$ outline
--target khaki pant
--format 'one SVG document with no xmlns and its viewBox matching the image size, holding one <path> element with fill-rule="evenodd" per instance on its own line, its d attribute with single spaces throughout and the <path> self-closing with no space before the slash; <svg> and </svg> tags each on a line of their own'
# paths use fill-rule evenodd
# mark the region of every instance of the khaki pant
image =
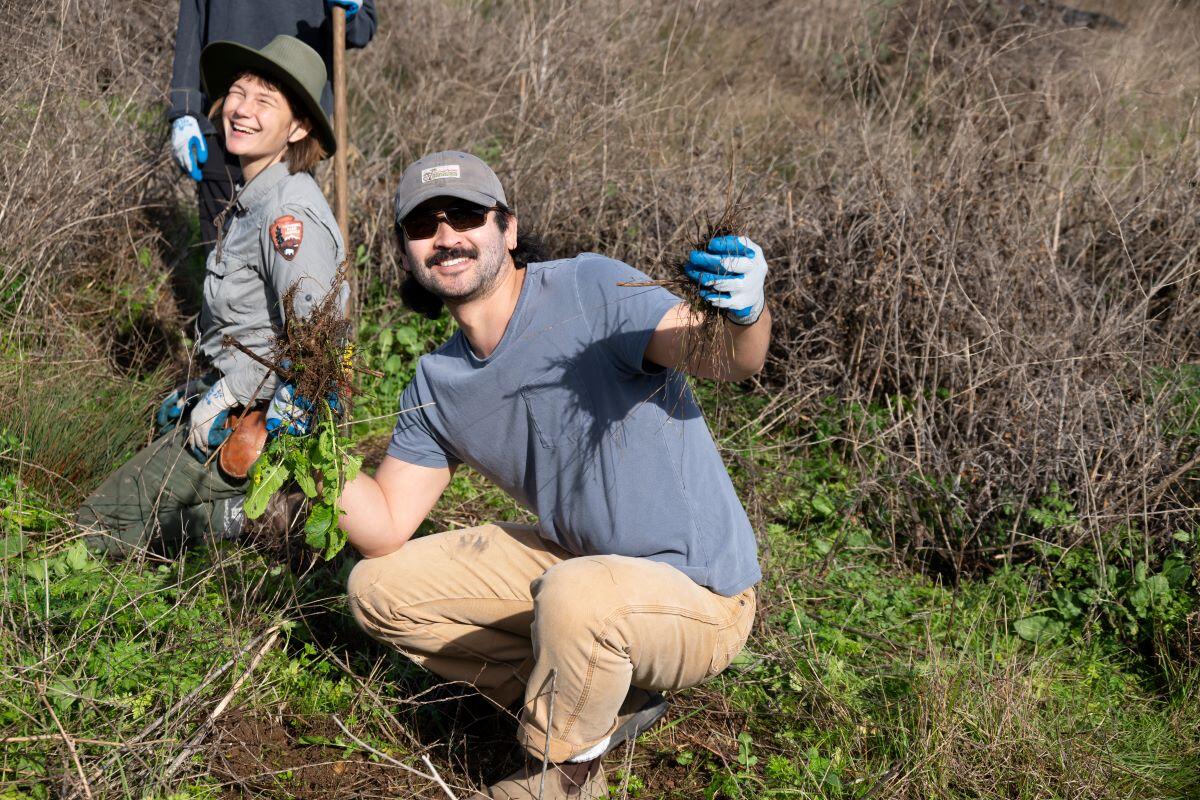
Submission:
<svg viewBox="0 0 1200 800">
<path fill-rule="evenodd" d="M 674 690 L 696 685 L 718 674 L 742 648 L 752 627 L 755 605 L 753 588 L 728 598 L 701 587 L 671 565 L 622 555 L 577 557 L 540 538 L 533 527 L 504 524 L 452 531 L 413 540 L 391 555 L 359 561 L 349 577 L 350 609 L 364 629 L 446 680 L 468 683 L 504 707 L 524 697 L 519 737 L 531 756 L 541 759 L 549 735 L 548 758 L 564 762 L 604 742 L 615 729 L 615 719 L 631 685 L 652 690 Z"/>
</svg>

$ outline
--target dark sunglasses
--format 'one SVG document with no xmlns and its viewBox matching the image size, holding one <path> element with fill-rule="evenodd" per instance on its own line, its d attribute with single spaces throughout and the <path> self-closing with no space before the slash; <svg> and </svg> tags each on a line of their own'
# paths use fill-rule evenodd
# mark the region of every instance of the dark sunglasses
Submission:
<svg viewBox="0 0 1200 800">
<path fill-rule="evenodd" d="M 441 209 L 424 211 L 415 211 L 406 216 L 399 224 L 409 240 L 427 239 L 435 235 L 439 225 L 443 220 L 458 232 L 463 232 L 481 227 L 486 222 L 488 212 L 498 208 L 498 206 L 487 207 L 471 204 L 470 205 L 452 206 Z"/>
</svg>

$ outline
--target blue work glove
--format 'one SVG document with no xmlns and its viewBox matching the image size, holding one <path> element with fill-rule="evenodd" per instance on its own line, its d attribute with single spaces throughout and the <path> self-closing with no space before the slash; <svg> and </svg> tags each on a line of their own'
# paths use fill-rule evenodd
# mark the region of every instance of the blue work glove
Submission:
<svg viewBox="0 0 1200 800">
<path fill-rule="evenodd" d="M 265 426 L 269 437 L 273 438 L 282 433 L 293 435 L 305 435 L 310 432 L 313 422 L 313 404 L 306 398 L 297 394 L 294 383 L 280 383 L 267 410 Z M 340 413 L 340 404 L 336 394 L 331 392 L 327 396 L 327 401 L 334 413 Z"/>
<path fill-rule="evenodd" d="M 336 6 L 344 8 L 347 22 L 351 20 L 360 8 L 362 4 L 361 0 L 326 0 L 327 7 L 331 9 Z"/>
<path fill-rule="evenodd" d="M 155 422 L 160 435 L 176 425 L 180 418 L 190 405 L 198 399 L 206 383 L 200 379 L 192 379 L 178 387 L 163 400 L 155 414 Z"/>
<path fill-rule="evenodd" d="M 205 139 L 196 119 L 189 115 L 178 117 L 172 124 L 172 147 L 175 158 L 181 169 L 195 181 L 199 182 L 203 178 L 199 167 L 207 161 L 208 151 Z"/>
<path fill-rule="evenodd" d="M 229 432 L 224 427 L 229 411 L 239 404 L 232 393 L 226 386 L 223 378 L 215 383 L 203 396 L 191 413 L 191 428 L 187 442 L 196 454 L 208 454 L 227 437 Z"/>
<path fill-rule="evenodd" d="M 297 395 L 294 384 L 284 382 L 278 386 L 267 411 L 265 425 L 269 437 L 273 438 L 281 433 L 287 433 L 293 435 L 304 435 L 310 431 L 312 419 L 312 404 L 307 399 Z"/>
<path fill-rule="evenodd" d="M 697 284 L 699 296 L 712 306 L 723 310 L 730 321 L 742 325 L 751 325 L 759 319 L 765 306 L 764 286 L 768 268 L 761 248 L 746 236 L 719 236 L 712 239 L 703 252 L 692 250 L 685 271 L 689 278 Z"/>
</svg>

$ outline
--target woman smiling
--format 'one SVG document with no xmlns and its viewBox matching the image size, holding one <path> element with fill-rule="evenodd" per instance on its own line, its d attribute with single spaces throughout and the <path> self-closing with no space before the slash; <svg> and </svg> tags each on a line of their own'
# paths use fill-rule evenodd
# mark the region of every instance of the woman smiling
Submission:
<svg viewBox="0 0 1200 800">
<path fill-rule="evenodd" d="M 227 150 L 238 157 L 245 181 L 217 221 L 217 244 L 207 259 L 199 331 L 197 375 L 165 399 L 157 414 L 159 437 L 104 481 L 79 510 L 78 521 L 89 528 L 88 542 L 97 549 L 122 554 L 149 546 L 159 537 L 171 548 L 210 530 L 220 539 L 240 533 L 244 474 L 224 469 L 215 452 L 230 434 L 231 423 L 244 408 L 265 404 L 276 390 L 276 377 L 249 354 L 223 344 L 228 335 L 258 356 L 269 357 L 273 338 L 284 333 L 287 314 L 307 315 L 329 292 L 345 253 L 338 225 L 310 170 L 337 148 L 333 130 L 318 98 L 327 78 L 324 64 L 317 52 L 293 37 L 279 36 L 260 50 L 232 42 L 214 42 L 202 51 L 199 70 L 208 96 L 217 98 L 209 115 L 223 135 Z M 281 299 L 291 291 L 292 302 L 286 309 Z"/>
</svg>

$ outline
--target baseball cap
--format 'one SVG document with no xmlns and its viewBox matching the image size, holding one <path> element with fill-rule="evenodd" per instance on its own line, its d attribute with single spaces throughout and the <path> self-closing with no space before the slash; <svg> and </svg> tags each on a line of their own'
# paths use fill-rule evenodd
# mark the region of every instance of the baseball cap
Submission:
<svg viewBox="0 0 1200 800">
<path fill-rule="evenodd" d="M 399 222 L 418 205 L 431 198 L 450 196 L 485 206 L 499 205 L 507 208 L 508 204 L 501 183 L 491 168 L 479 157 L 460 151 L 443 151 L 427 155 L 409 165 L 403 173 L 395 197 L 395 220 Z"/>
</svg>

